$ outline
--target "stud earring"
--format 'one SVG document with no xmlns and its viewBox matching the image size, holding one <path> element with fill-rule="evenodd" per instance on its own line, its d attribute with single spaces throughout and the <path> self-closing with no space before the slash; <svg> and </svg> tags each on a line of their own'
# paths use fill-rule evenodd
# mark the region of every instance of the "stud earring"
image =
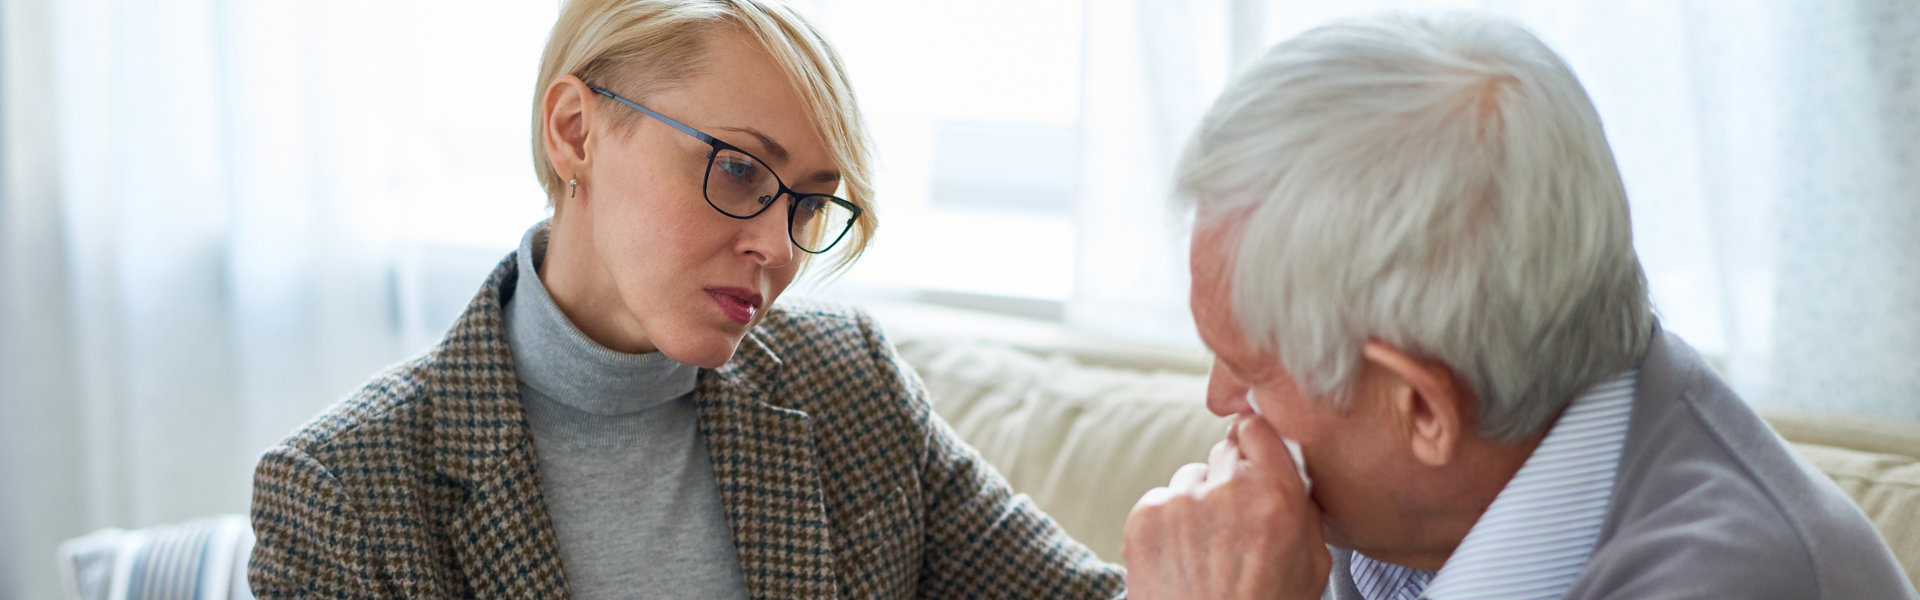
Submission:
<svg viewBox="0 0 1920 600">
<path fill-rule="evenodd" d="M 576 178 L 570 178 L 568 182 L 570 187 L 570 192 L 569 197 L 572 198 L 576 195 L 578 183 Z"/>
</svg>

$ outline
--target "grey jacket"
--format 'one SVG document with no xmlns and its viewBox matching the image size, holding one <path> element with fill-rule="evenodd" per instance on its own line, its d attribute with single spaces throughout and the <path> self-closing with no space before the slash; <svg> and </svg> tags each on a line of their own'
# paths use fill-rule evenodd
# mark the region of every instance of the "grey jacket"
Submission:
<svg viewBox="0 0 1920 600">
<path fill-rule="evenodd" d="M 1871 522 L 1833 482 L 1791 451 L 1785 443 L 1714 374 L 1696 352 L 1678 338 L 1657 329 L 1643 362 L 1607 517 L 1589 560 L 1564 598 L 1920 599 Z M 1325 599 L 1359 599 L 1348 566 L 1350 552 L 1338 549 Z"/>
</svg>

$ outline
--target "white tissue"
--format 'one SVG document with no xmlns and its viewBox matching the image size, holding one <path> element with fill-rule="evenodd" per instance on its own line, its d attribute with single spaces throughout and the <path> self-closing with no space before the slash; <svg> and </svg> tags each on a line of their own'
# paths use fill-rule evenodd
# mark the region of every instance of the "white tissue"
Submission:
<svg viewBox="0 0 1920 600">
<path fill-rule="evenodd" d="M 1305 490 L 1311 493 L 1311 480 L 1305 470 L 1304 460 L 1299 443 L 1283 436 L 1282 441 L 1289 452 L 1296 470 Z M 1256 416 L 1260 415 L 1259 404 L 1255 401 L 1253 389 L 1249 389 L 1246 394 L 1247 405 L 1252 409 Z"/>
<path fill-rule="evenodd" d="M 1283 443 L 1291 455 L 1294 464 L 1305 491 L 1310 492 L 1312 483 L 1310 478 L 1305 471 L 1304 459 L 1302 455 L 1300 445 L 1295 441 L 1288 438 L 1282 437 Z"/>
</svg>

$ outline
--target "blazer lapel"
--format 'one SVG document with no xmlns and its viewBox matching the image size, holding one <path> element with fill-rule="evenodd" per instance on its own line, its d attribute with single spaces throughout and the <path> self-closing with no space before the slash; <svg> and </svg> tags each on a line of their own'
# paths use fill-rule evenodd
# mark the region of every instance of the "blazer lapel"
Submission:
<svg viewBox="0 0 1920 600">
<path fill-rule="evenodd" d="M 421 499 L 425 503 L 451 502 L 450 506 L 435 506 L 435 512 L 446 514 L 448 539 L 467 587 L 463 594 L 475 598 L 570 598 L 564 577 L 556 536 L 540 490 L 540 481 L 530 428 L 519 400 L 517 380 L 503 325 L 503 307 L 516 281 L 516 253 L 506 256 L 436 350 L 429 382 L 434 412 L 432 435 L 436 472 L 457 488 L 465 497 Z"/>
<path fill-rule="evenodd" d="M 700 429 L 712 460 L 715 479 L 749 594 L 753 598 L 822 598 L 838 596 L 838 583 L 828 517 L 822 492 L 810 417 L 803 412 L 773 405 L 780 388 L 781 360 L 751 333 L 742 342 L 733 359 L 718 369 L 702 372 L 694 394 Z"/>
</svg>

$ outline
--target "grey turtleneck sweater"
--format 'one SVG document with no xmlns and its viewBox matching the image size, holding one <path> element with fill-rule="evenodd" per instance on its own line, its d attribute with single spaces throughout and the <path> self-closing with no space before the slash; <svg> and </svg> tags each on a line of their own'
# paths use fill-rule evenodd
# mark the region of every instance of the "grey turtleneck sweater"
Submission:
<svg viewBox="0 0 1920 600">
<path fill-rule="evenodd" d="M 556 531 L 563 568 L 574 598 L 743 598 L 747 594 L 690 394 L 694 387 L 698 370 L 657 352 L 635 355 L 616 352 L 591 341 L 568 320 L 549 296 L 538 274 L 548 237 L 543 224 L 526 233 L 518 254 L 518 283 L 506 309 L 505 326 L 519 382 L 519 389 L 536 446 L 544 498 Z"/>
</svg>

